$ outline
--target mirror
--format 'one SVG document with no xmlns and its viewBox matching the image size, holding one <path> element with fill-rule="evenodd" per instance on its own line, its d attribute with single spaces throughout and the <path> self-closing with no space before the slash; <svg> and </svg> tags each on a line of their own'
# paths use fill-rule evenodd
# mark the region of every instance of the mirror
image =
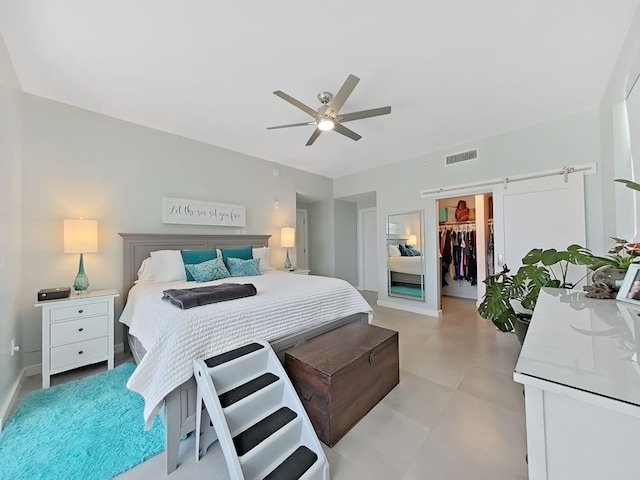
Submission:
<svg viewBox="0 0 640 480">
<path fill-rule="evenodd" d="M 388 295 L 419 301 L 425 301 L 424 274 L 424 266 L 423 217 L 421 211 L 387 215 L 387 233 L 387 258 Z"/>
</svg>

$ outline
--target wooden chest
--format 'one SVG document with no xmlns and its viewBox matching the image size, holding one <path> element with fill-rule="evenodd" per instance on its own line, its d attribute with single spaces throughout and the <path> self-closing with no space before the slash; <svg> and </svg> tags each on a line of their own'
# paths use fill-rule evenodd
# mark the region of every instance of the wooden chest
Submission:
<svg viewBox="0 0 640 480">
<path fill-rule="evenodd" d="M 285 352 L 285 368 L 300 397 L 318 436 L 326 445 L 333 446 L 370 410 L 390 391 L 399 383 L 398 332 L 362 323 L 351 323 L 315 338 L 308 342 Z"/>
</svg>

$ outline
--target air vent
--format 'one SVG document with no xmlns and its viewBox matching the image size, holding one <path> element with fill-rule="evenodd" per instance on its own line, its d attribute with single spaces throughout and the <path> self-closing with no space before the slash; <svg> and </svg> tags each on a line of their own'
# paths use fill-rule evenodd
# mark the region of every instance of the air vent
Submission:
<svg viewBox="0 0 640 480">
<path fill-rule="evenodd" d="M 478 149 L 472 150 L 447 156 L 445 158 L 445 164 L 450 165 L 472 160 L 476 160 L 478 157 Z"/>
</svg>

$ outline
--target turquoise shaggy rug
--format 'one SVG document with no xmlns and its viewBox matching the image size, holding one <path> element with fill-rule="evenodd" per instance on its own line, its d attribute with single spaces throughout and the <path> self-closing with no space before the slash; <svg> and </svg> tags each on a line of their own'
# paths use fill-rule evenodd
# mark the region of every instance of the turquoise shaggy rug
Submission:
<svg viewBox="0 0 640 480">
<path fill-rule="evenodd" d="M 399 285 L 395 285 L 390 287 L 390 293 L 392 293 L 420 298 L 422 297 L 422 292 L 420 286 L 415 287 L 411 286 Z"/>
<path fill-rule="evenodd" d="M 126 389 L 126 382 L 135 368 L 133 364 L 127 363 L 107 372 L 47 389 L 33 392 L 25 396 L 0 435 L 0 478 L 5 479 L 70 479 L 105 480 L 131 468 L 162 451 L 164 447 L 164 427 L 158 417 L 152 429 L 145 432 L 143 418 L 143 399 L 137 394 Z"/>
</svg>

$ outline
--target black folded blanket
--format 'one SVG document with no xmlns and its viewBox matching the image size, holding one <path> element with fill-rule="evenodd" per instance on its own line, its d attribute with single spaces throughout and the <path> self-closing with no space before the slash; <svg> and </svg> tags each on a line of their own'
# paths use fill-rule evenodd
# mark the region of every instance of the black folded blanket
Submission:
<svg viewBox="0 0 640 480">
<path fill-rule="evenodd" d="M 163 295 L 162 299 L 169 302 L 180 309 L 186 309 L 198 306 L 225 301 L 256 295 L 257 291 L 253 284 L 224 283 L 224 284 L 192 288 L 188 289 L 171 289 L 163 291 Z"/>
</svg>

